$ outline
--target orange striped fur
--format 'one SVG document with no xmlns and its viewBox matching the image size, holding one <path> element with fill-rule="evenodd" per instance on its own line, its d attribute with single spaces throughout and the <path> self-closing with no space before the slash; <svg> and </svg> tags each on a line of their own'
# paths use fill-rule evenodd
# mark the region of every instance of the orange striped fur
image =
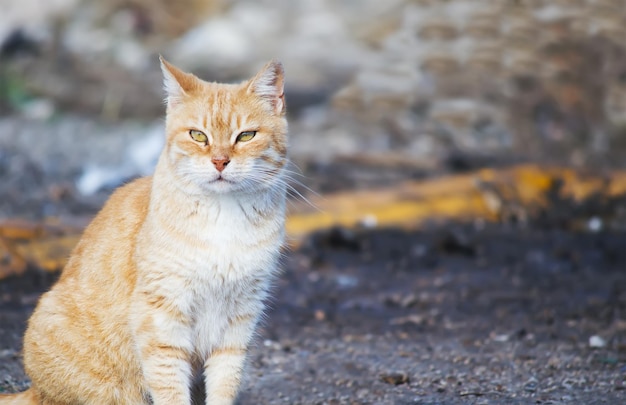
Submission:
<svg viewBox="0 0 626 405">
<path fill-rule="evenodd" d="M 153 176 L 137 180 L 117 190 L 85 231 L 58 282 L 42 297 L 29 322 L 24 343 L 24 364 L 33 386 L 26 393 L 0 397 L 0 404 L 71 404 L 116 405 L 205 403 L 191 394 L 201 390 L 207 404 L 234 404 L 242 377 L 246 354 L 276 269 L 284 234 L 287 127 L 283 94 L 283 72 L 281 64 L 271 61 L 251 80 L 238 84 L 208 83 L 161 60 L 167 97 L 166 142 Z"/>
</svg>

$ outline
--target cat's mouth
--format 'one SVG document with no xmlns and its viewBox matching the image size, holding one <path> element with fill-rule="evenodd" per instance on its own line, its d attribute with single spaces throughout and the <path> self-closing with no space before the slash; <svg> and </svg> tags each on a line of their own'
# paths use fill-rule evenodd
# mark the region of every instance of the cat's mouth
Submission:
<svg viewBox="0 0 626 405">
<path fill-rule="evenodd" d="M 234 184 L 234 182 L 224 177 L 221 174 L 216 178 L 209 182 L 212 183 L 227 183 Z"/>
</svg>

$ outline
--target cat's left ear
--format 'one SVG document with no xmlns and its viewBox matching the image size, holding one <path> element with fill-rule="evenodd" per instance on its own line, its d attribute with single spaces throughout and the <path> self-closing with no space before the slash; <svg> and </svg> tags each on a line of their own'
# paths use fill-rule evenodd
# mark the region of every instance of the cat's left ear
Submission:
<svg viewBox="0 0 626 405">
<path fill-rule="evenodd" d="M 189 94 L 199 87 L 199 79 L 192 74 L 184 72 L 165 60 L 162 56 L 159 56 L 162 71 L 164 78 L 164 88 L 167 96 L 166 100 L 168 105 L 172 105 L 180 101 L 184 96 Z"/>
<path fill-rule="evenodd" d="M 273 60 L 264 66 L 255 77 L 250 80 L 248 87 L 248 92 L 254 93 L 264 100 L 268 102 L 274 113 L 281 115 L 285 112 L 284 91 L 284 69 L 280 62 Z"/>
</svg>

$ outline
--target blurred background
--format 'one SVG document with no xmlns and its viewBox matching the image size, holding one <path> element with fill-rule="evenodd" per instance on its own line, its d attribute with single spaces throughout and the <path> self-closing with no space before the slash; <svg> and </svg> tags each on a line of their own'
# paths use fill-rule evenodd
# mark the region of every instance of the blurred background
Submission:
<svg viewBox="0 0 626 405">
<path fill-rule="evenodd" d="M 573 404 L 626 403 L 626 59 L 626 3 L 619 0 L 0 0 L 0 392 L 24 389 L 29 383 L 21 368 L 20 343 L 26 321 L 40 295 L 54 281 L 90 217 L 97 212 L 115 187 L 137 176 L 150 174 L 163 144 L 164 97 L 158 54 L 209 81 L 246 80 L 271 58 L 284 62 L 293 178 L 291 214 L 286 222 L 291 244 L 259 344 L 250 354 L 250 376 L 239 404 Z"/>
<path fill-rule="evenodd" d="M 245 79 L 271 58 L 282 60 L 286 70 L 292 159 L 305 177 L 299 181 L 319 192 L 358 187 L 365 188 L 449 172 L 465 171 L 487 166 L 501 167 L 516 162 L 534 162 L 600 169 L 626 167 L 626 6 L 619 0 L 389 0 L 385 1 L 263 0 L 150 0 L 2 0 L 0 18 L 0 217 L 28 216 L 37 218 L 96 212 L 113 187 L 132 177 L 150 172 L 162 144 L 163 96 L 157 54 L 207 80 L 234 81 Z"/>
</svg>

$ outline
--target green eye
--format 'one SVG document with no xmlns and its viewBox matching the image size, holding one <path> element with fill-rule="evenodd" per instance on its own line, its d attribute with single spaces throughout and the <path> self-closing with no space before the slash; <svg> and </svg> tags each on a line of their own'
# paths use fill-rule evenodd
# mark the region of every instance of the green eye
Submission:
<svg viewBox="0 0 626 405">
<path fill-rule="evenodd" d="M 245 142 L 249 141 L 255 137 L 256 133 L 256 131 L 244 131 L 239 134 L 236 139 L 236 142 Z"/>
<path fill-rule="evenodd" d="M 193 130 L 189 130 L 189 133 L 192 139 L 197 142 L 204 143 L 206 144 L 208 142 L 208 138 L 207 135 L 200 131 L 191 129 Z"/>
</svg>

